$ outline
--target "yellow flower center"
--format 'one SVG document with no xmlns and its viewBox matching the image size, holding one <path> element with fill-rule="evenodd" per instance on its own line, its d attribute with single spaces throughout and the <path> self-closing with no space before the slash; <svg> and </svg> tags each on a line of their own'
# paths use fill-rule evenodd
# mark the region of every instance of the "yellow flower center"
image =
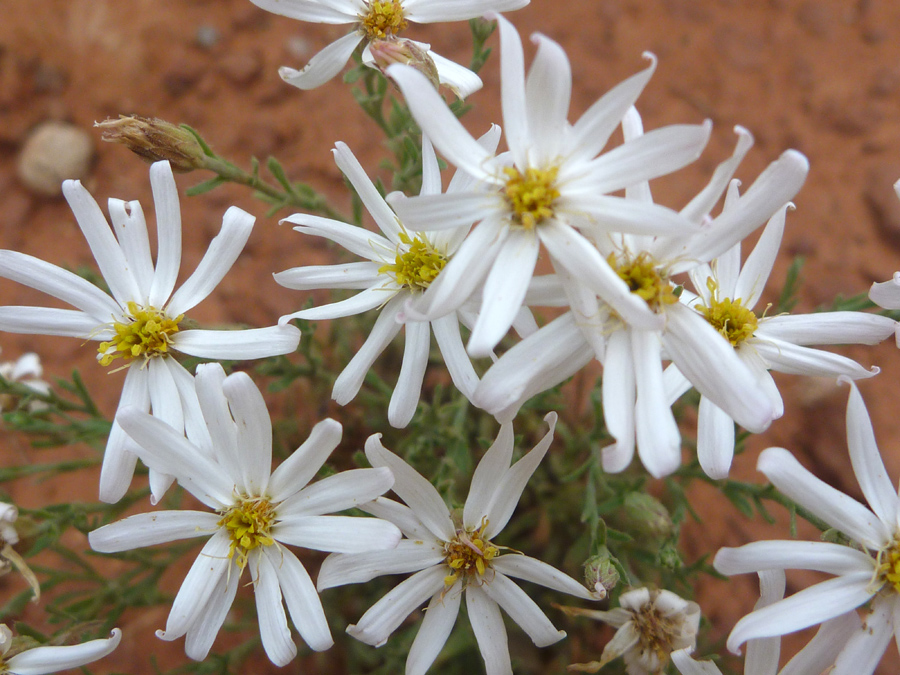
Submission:
<svg viewBox="0 0 900 675">
<path fill-rule="evenodd" d="M 454 539 L 445 543 L 444 548 L 446 556 L 445 561 L 450 568 L 450 573 L 444 580 L 446 586 L 452 586 L 461 575 L 470 576 L 474 575 L 483 576 L 490 565 L 491 560 L 499 554 L 499 548 L 483 537 L 488 523 L 486 518 L 477 530 L 469 529 L 459 529 Z"/>
<path fill-rule="evenodd" d="M 411 290 L 425 290 L 435 279 L 447 263 L 447 258 L 435 249 L 427 242 L 417 237 L 413 239 L 404 232 L 400 232 L 400 240 L 410 248 L 405 252 L 397 252 L 394 264 L 386 264 L 379 268 L 378 272 L 391 274 L 398 284 Z"/>
<path fill-rule="evenodd" d="M 621 264 L 616 258 L 615 254 L 611 254 L 607 260 L 611 266 L 622 280 L 626 282 L 632 292 L 647 302 L 651 309 L 657 311 L 665 305 L 677 303 L 678 299 L 674 292 L 674 287 L 667 276 L 662 275 L 657 268 L 654 260 L 648 253 L 642 252 L 636 258 L 624 260 Z"/>
<path fill-rule="evenodd" d="M 146 359 L 167 354 L 171 341 L 171 335 L 179 331 L 178 325 L 184 317 L 183 313 L 172 320 L 162 312 L 152 307 L 143 307 L 133 302 L 128 302 L 126 321 L 113 323 L 112 327 L 116 334 L 111 341 L 100 343 L 98 350 L 102 355 L 100 362 L 104 367 L 110 365 L 114 359 L 121 358 L 127 362 L 142 355 Z"/>
<path fill-rule="evenodd" d="M 359 15 L 360 22 L 359 27 L 360 32 L 364 33 L 369 40 L 383 39 L 389 36 L 395 36 L 409 25 L 405 18 L 401 0 L 372 0 L 367 3 L 369 10 L 366 15 Z"/>
<path fill-rule="evenodd" d="M 514 221 L 526 229 L 532 229 L 543 221 L 554 216 L 553 204 L 561 195 L 555 184 L 559 168 L 541 169 L 529 168 L 523 173 L 513 167 L 507 167 L 503 169 L 507 177 L 504 193 Z"/>
<path fill-rule="evenodd" d="M 893 588 L 895 592 L 900 593 L 900 539 L 895 538 L 886 548 L 879 552 L 877 559 L 877 565 L 875 575 L 877 582 L 884 584 L 890 584 Z"/>
<path fill-rule="evenodd" d="M 754 335 L 759 324 L 756 315 L 750 310 L 742 305 L 740 298 L 733 300 L 729 298 L 717 299 L 716 294 L 717 287 L 716 283 L 712 278 L 708 278 L 707 286 L 711 293 L 709 304 L 700 308 L 707 321 L 735 347 Z"/>
<path fill-rule="evenodd" d="M 243 498 L 234 506 L 224 512 L 222 517 L 218 523 L 220 527 L 226 528 L 231 539 L 228 557 L 232 558 L 237 553 L 238 563 L 242 570 L 246 566 L 248 552 L 260 546 L 269 546 L 274 544 L 274 540 L 269 534 L 275 519 L 275 510 L 272 504 L 263 496 L 253 498 Z"/>
</svg>

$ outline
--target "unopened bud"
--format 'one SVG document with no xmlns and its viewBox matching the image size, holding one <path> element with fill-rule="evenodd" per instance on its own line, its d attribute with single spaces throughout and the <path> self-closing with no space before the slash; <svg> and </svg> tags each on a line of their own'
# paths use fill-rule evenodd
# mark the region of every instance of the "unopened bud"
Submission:
<svg viewBox="0 0 900 675">
<path fill-rule="evenodd" d="M 674 525 L 667 509 L 660 501 L 648 494 L 639 492 L 631 492 L 625 496 L 623 508 L 627 531 L 634 534 L 656 540 L 666 539 L 674 532 Z"/>
<path fill-rule="evenodd" d="M 616 587 L 620 580 L 620 576 L 617 568 L 613 562 L 613 556 L 604 545 L 597 555 L 593 556 L 584 562 L 585 580 L 588 587 L 596 592 L 600 599 L 604 598 Z"/>
<path fill-rule="evenodd" d="M 177 172 L 189 172 L 206 166 L 206 155 L 201 145 L 193 134 L 185 129 L 158 118 L 148 118 L 137 116 L 120 116 L 118 120 L 108 119 L 94 125 L 102 130 L 102 140 L 122 144 L 141 157 L 150 162 L 168 160 L 173 170 Z"/>
<path fill-rule="evenodd" d="M 438 72 L 435 64 L 428 52 L 413 41 L 401 38 L 390 38 L 386 39 L 377 39 L 369 43 L 369 49 L 373 57 L 375 65 L 383 74 L 390 65 L 399 64 L 411 66 L 426 76 L 437 89 L 440 84 Z"/>
</svg>

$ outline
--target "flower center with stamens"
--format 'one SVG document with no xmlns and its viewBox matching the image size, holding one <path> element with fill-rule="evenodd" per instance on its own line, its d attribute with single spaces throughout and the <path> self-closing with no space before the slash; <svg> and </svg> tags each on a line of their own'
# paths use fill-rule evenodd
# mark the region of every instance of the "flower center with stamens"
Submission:
<svg viewBox="0 0 900 675">
<path fill-rule="evenodd" d="M 896 593 L 900 593 L 900 539 L 895 538 L 889 545 L 880 551 L 877 558 L 876 579 L 878 582 L 891 585 Z"/>
<path fill-rule="evenodd" d="M 648 253 L 642 252 L 635 258 L 625 260 L 620 263 L 616 258 L 615 254 L 611 254 L 607 260 L 611 267 L 628 286 L 632 292 L 647 302 L 651 309 L 658 311 L 665 305 L 677 303 L 678 299 L 674 292 L 674 287 L 667 276 L 662 275 L 657 268 L 653 259 Z"/>
<path fill-rule="evenodd" d="M 758 326 L 757 316 L 749 309 L 743 306 L 740 298 L 733 300 L 729 298 L 717 299 L 716 294 L 717 287 L 716 283 L 712 278 L 708 278 L 707 286 L 711 293 L 709 304 L 699 308 L 708 322 L 735 347 L 753 336 Z"/>
<path fill-rule="evenodd" d="M 503 170 L 507 177 L 504 194 L 514 221 L 526 229 L 532 229 L 537 225 L 554 215 L 553 204 L 561 195 L 555 184 L 559 168 L 541 169 L 529 168 L 523 173 L 514 167 L 505 167 Z"/>
<path fill-rule="evenodd" d="M 651 653 L 657 657 L 660 666 L 664 666 L 675 647 L 675 643 L 681 632 L 680 627 L 682 622 L 679 618 L 664 616 L 654 605 L 645 605 L 638 611 L 633 612 L 633 620 L 639 635 L 641 650 L 644 654 Z"/>
<path fill-rule="evenodd" d="M 124 321 L 111 324 L 116 336 L 110 341 L 100 343 L 98 350 L 102 356 L 100 360 L 101 365 L 108 367 L 116 357 L 128 361 L 143 355 L 145 360 L 157 356 L 167 354 L 171 341 L 171 335 L 179 331 L 179 323 L 185 318 L 183 314 L 173 319 L 168 317 L 165 313 L 152 307 L 143 307 L 130 300 L 127 304 L 127 314 Z"/>
<path fill-rule="evenodd" d="M 360 32 L 364 33 L 369 40 L 383 39 L 389 36 L 395 36 L 409 25 L 405 18 L 401 0 L 372 0 L 367 3 L 369 10 L 366 15 L 359 15 L 360 22 L 359 27 Z"/>
<path fill-rule="evenodd" d="M 389 273 L 398 284 L 411 290 L 425 290 L 435 279 L 447 263 L 447 257 L 436 250 L 426 241 L 417 237 L 412 239 L 404 231 L 399 234 L 401 241 L 409 247 L 406 252 L 398 252 L 394 263 L 381 266 L 378 270 L 379 274 Z"/>
<path fill-rule="evenodd" d="M 224 513 L 217 525 L 226 529 L 231 539 L 228 557 L 232 558 L 237 554 L 238 565 L 242 569 L 246 566 L 248 552 L 261 546 L 269 546 L 274 544 L 274 540 L 269 533 L 275 519 L 275 510 L 272 504 L 264 497 L 244 498 Z"/>
<path fill-rule="evenodd" d="M 452 540 L 444 544 L 445 560 L 451 570 L 444 580 L 446 586 L 452 586 L 461 575 L 472 576 L 477 575 L 482 577 L 490 566 L 491 560 L 497 556 L 500 549 L 485 538 L 484 533 L 488 523 L 485 518 L 478 530 L 468 529 L 457 530 L 457 536 Z"/>
</svg>

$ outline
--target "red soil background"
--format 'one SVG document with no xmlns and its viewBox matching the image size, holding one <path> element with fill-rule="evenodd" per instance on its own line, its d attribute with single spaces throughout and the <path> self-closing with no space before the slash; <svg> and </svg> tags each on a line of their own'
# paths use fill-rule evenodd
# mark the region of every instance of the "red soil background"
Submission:
<svg viewBox="0 0 900 675">
<path fill-rule="evenodd" d="M 573 120 L 606 90 L 645 65 L 640 53 L 648 49 L 659 57 L 659 69 L 638 103 L 646 128 L 712 119 L 715 125 L 708 151 L 694 165 L 653 185 L 657 201 L 680 207 L 701 187 L 716 164 L 731 153 L 736 123 L 750 129 L 757 142 L 738 172 L 746 185 L 786 148 L 797 148 L 811 160 L 811 173 L 789 218 L 782 254 L 772 278 L 772 300 L 794 255 L 806 257 L 798 313 L 829 303 L 839 294 L 855 295 L 900 269 L 900 205 L 890 186 L 900 174 L 900 4 L 883 0 L 566 0 L 534 0 L 530 6 L 509 16 L 524 36 L 538 30 L 563 44 L 573 62 Z M 280 81 L 278 66 L 298 67 L 346 29 L 291 21 L 259 10 L 247 0 L 34 0 L 0 0 L 0 245 L 72 267 L 94 263 L 64 200 L 33 195 L 16 176 L 18 154 L 31 129 L 47 119 L 71 122 L 92 135 L 97 155 L 84 182 L 102 206 L 108 197 L 139 200 L 152 212 L 147 167 L 120 147 L 101 143 L 92 123 L 126 112 L 154 116 L 196 127 L 220 154 L 248 167 L 250 157 L 278 156 L 293 179 L 306 181 L 346 209 L 349 200 L 329 151 L 336 140 L 346 141 L 372 175 L 385 152 L 377 129 L 357 108 L 349 90 L 338 79 L 312 92 L 301 92 Z M 278 225 L 244 188 L 229 186 L 200 197 L 182 199 L 185 238 L 183 276 L 194 268 L 229 205 L 236 204 L 258 215 L 257 226 L 244 253 L 218 289 L 195 313 L 197 320 L 268 325 L 306 299 L 273 283 L 270 273 L 324 259 L 319 244 Z M 735 476 L 754 480 L 757 451 L 772 444 L 788 447 L 822 478 L 853 495 L 859 495 L 847 458 L 843 416 L 848 392 L 830 382 L 780 377 L 786 413 L 736 461 Z M 892 343 L 875 348 L 848 348 L 840 351 L 883 371 L 862 385 L 890 476 L 900 475 L 900 421 L 893 404 L 900 359 Z M 41 353 L 48 376 L 64 376 L 77 366 L 85 375 L 108 414 L 114 410 L 122 377 L 99 370 L 92 351 L 75 341 L 5 335 L 0 340 L 5 359 L 33 349 Z M 786 538 L 786 524 L 765 528 L 723 508 L 722 515 L 686 529 L 683 544 L 692 557 L 762 537 Z M 93 669 L 139 671 L 150 653 L 168 653 L 177 664 L 182 643 L 158 644 L 149 632 L 163 625 L 164 612 L 136 618 L 116 658 Z M 723 634 L 755 601 L 755 583 L 748 578 L 733 584 L 711 583 L 698 593 L 705 614 Z M 80 479 L 16 485 L 13 495 L 24 507 L 95 496 L 93 483 Z M 486 88 L 469 99 L 475 108 L 464 123 L 477 134 L 499 119 L 499 64 L 495 57 L 482 72 Z M 465 24 L 411 27 L 407 35 L 430 42 L 439 53 L 466 63 L 471 48 Z M 6 436 L 0 451 L 3 466 L 45 458 L 18 438 Z M 41 294 L 0 281 L 0 304 L 43 304 Z M 177 178 L 182 190 L 207 177 L 194 174 Z M 711 490 L 697 493 L 700 503 L 719 503 Z M 8 576 L 0 581 L 3 594 L 19 588 Z M 804 586 L 806 578 L 789 577 L 789 592 Z"/>
</svg>

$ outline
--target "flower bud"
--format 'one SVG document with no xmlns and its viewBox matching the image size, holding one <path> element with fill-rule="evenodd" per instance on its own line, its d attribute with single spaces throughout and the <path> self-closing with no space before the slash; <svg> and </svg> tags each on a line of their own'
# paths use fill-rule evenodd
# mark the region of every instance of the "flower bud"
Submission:
<svg viewBox="0 0 900 675">
<path fill-rule="evenodd" d="M 440 84 L 438 72 L 435 64 L 427 51 L 412 41 L 405 39 L 390 38 L 386 39 L 377 39 L 369 43 L 369 49 L 373 57 L 375 65 L 383 74 L 390 65 L 399 64 L 411 66 L 426 76 L 437 89 Z"/>
<path fill-rule="evenodd" d="M 206 154 L 195 136 L 187 130 L 160 119 L 121 115 L 118 120 L 108 119 L 94 125 L 102 130 L 102 140 L 122 144 L 141 157 L 150 162 L 168 160 L 173 170 L 182 173 L 206 167 Z"/>
<path fill-rule="evenodd" d="M 604 545 L 598 554 L 591 557 L 584 563 L 585 579 L 587 586 L 595 591 L 602 599 L 606 597 L 610 591 L 616 587 L 620 580 L 620 576 L 617 568 L 613 562 L 613 556 Z"/>
<path fill-rule="evenodd" d="M 667 509 L 660 501 L 648 494 L 639 492 L 632 492 L 627 494 L 624 500 L 623 513 L 626 529 L 629 533 L 642 537 L 655 540 L 661 540 L 670 536 L 674 530 L 674 525 Z"/>
</svg>

